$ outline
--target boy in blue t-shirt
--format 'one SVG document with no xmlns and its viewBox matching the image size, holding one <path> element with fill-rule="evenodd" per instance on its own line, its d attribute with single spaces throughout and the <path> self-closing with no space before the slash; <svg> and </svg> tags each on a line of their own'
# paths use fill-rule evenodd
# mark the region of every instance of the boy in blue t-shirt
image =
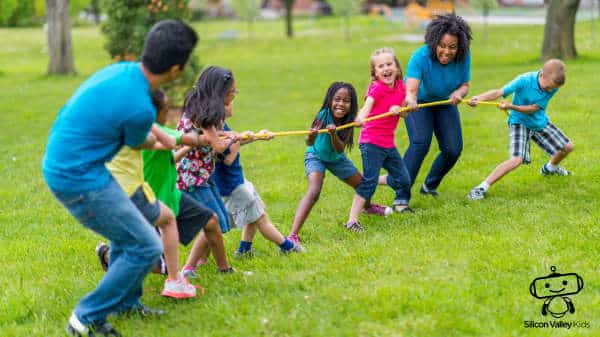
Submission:
<svg viewBox="0 0 600 337">
<path fill-rule="evenodd" d="M 489 91 L 474 97 L 469 101 L 469 105 L 476 106 L 479 101 L 495 100 L 501 96 L 506 97 L 514 93 L 512 103 L 500 102 L 499 109 L 509 109 L 510 147 L 511 158 L 497 166 L 492 172 L 482 183 L 471 190 L 468 197 L 472 200 L 484 199 L 490 186 L 523 163 L 530 164 L 530 140 L 532 140 L 551 157 L 548 163 L 544 164 L 541 169 L 541 175 L 551 175 L 566 176 L 570 173 L 558 164 L 573 150 L 574 146 L 563 132 L 550 122 L 545 110 L 549 101 L 558 90 L 565 82 L 566 76 L 566 68 L 564 63 L 557 59 L 551 59 L 545 63 L 540 71 L 526 73 L 519 76 L 502 88 Z"/>
<path fill-rule="evenodd" d="M 147 35 L 140 63 L 121 62 L 101 69 L 85 81 L 61 109 L 50 132 L 42 165 L 43 176 L 52 193 L 82 225 L 110 240 L 112 249 L 111 256 L 111 267 L 96 288 L 80 300 L 70 317 L 66 326 L 67 333 L 73 336 L 117 336 L 121 335 L 107 322 L 107 317 L 112 313 L 135 312 L 145 315 L 159 315 L 161 311 L 147 308 L 141 304 L 140 298 L 143 293 L 143 282 L 150 269 L 158 260 L 163 249 L 160 239 L 105 166 L 124 145 L 133 148 L 150 148 L 156 141 L 155 137 L 149 132 L 156 117 L 156 110 L 151 101 L 151 91 L 175 79 L 182 71 L 197 41 L 197 36 L 193 29 L 182 22 L 174 20 L 165 20 L 156 24 Z"/>
</svg>

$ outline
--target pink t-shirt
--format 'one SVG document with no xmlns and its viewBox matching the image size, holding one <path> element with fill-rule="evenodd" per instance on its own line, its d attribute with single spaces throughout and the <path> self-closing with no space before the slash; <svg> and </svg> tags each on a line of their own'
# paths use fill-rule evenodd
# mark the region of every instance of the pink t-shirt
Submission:
<svg viewBox="0 0 600 337">
<path fill-rule="evenodd" d="M 365 96 L 374 98 L 374 103 L 372 109 L 367 117 L 371 117 L 388 112 L 391 107 L 395 105 L 401 106 L 404 101 L 406 94 L 406 89 L 402 80 L 396 81 L 395 86 L 391 88 L 382 82 L 376 80 L 371 83 Z M 395 148 L 395 143 L 394 138 L 397 125 L 400 117 L 398 116 L 390 116 L 365 123 L 362 128 L 359 139 L 359 143 L 367 143 L 379 146 L 383 148 Z"/>
</svg>

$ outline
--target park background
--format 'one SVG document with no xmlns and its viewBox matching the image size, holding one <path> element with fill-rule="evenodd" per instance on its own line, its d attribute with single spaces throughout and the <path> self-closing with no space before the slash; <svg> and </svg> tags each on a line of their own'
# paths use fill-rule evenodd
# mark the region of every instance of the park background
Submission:
<svg viewBox="0 0 600 337">
<path fill-rule="evenodd" d="M 504 113 L 492 107 L 460 106 L 465 145 L 461 159 L 445 179 L 437 200 L 414 193 L 414 216 L 394 215 L 387 218 L 363 217 L 367 232 L 358 236 L 343 229 L 353 194 L 351 189 L 328 174 L 321 196 L 301 234 L 307 253 L 281 257 L 276 248 L 257 235 L 255 259 L 230 260 L 239 273 L 218 276 L 212 263 L 200 269 L 201 278 L 195 282 L 206 288 L 206 295 L 185 302 L 160 297 L 163 277 L 150 274 L 145 284 L 144 303 L 169 311 L 160 321 L 121 317 L 111 320 L 124 336 L 594 336 L 600 335 L 600 279 L 598 261 L 600 179 L 598 175 L 599 136 L 597 73 L 600 69 L 599 22 L 591 9 L 579 9 L 574 38 L 579 56 L 567 59 L 567 83 L 549 104 L 550 119 L 571 137 L 576 149 L 563 165 L 574 173 L 569 177 L 542 177 L 538 171 L 547 158 L 539 149 L 532 147 L 532 165 L 519 168 L 493 188 L 485 201 L 469 202 L 466 197 L 470 188 L 480 182 L 496 164 L 507 158 L 508 132 Z M 63 336 L 67 317 L 79 298 L 95 287 L 102 274 L 93 250 L 100 238 L 77 223 L 48 191 L 39 170 L 47 135 L 59 109 L 86 77 L 115 60 L 104 48 L 106 40 L 99 27 L 73 13 L 72 42 L 76 75 L 47 75 L 48 51 L 45 29 L 34 22 L 22 27 L 0 28 L 0 332 L 2 336 Z M 424 24 L 395 17 L 362 15 L 358 12 L 348 16 L 348 23 L 339 15 L 328 17 L 299 14 L 293 18 L 293 38 L 287 37 L 283 19 L 247 21 L 237 18 L 202 18 L 192 23 L 201 38 L 195 53 L 200 67 L 218 65 L 233 69 L 239 91 L 230 125 L 236 130 L 307 130 L 331 81 L 353 82 L 360 95 L 369 84 L 369 55 L 382 45 L 394 48 L 404 69 L 411 54 L 422 42 Z M 507 25 L 498 20 L 478 21 L 476 8 L 457 8 L 457 12 L 473 20 L 471 95 L 500 86 L 521 73 L 539 68 L 544 30 L 544 8 L 493 8 L 489 16 L 538 18 L 542 21 Z M 245 146 L 241 152 L 245 173 L 261 193 L 272 221 L 287 234 L 297 205 L 306 188 L 303 165 L 304 137 L 287 137 Z M 528 294 L 531 280 L 549 274 L 551 265 L 560 273 L 579 273 L 585 283 L 583 291 L 571 297 L 577 310 L 561 320 L 589 323 L 590 328 L 554 329 L 524 328 L 524 320 L 552 321 L 540 314 L 542 302 Z M 400 122 L 395 140 L 402 153 L 408 144 L 405 127 Z M 415 185 L 419 187 L 436 152 L 435 140 Z M 239 231 L 225 235 L 227 251 L 231 257 L 239 239 Z M 394 200 L 391 190 L 381 188 L 374 199 L 389 204 Z M 355 148 L 348 156 L 360 167 L 360 152 Z"/>
</svg>

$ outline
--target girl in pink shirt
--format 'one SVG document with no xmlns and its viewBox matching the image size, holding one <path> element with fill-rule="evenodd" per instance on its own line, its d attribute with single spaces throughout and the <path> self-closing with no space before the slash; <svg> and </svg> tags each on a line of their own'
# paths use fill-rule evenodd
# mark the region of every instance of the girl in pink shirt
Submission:
<svg viewBox="0 0 600 337">
<path fill-rule="evenodd" d="M 346 228 L 356 232 L 361 232 L 365 229 L 358 221 L 358 217 L 364 207 L 366 200 L 370 200 L 376 189 L 381 168 L 385 169 L 388 173 L 385 183 L 391 187 L 397 193 L 393 205 L 393 210 L 400 213 L 413 212 L 408 206 L 409 198 L 399 197 L 403 195 L 410 195 L 410 180 L 408 171 L 396 147 L 394 140 L 395 131 L 400 117 L 405 117 L 408 112 L 400 110 L 406 95 L 406 91 L 402 78 L 402 71 L 393 50 L 388 48 L 382 48 L 376 50 L 371 57 L 371 77 L 372 81 L 368 89 L 365 102 L 355 121 L 363 126 L 359 139 L 359 147 L 361 152 L 363 167 L 363 179 L 356 190 Z M 382 114 L 391 111 L 393 115 L 362 124 L 365 118 Z"/>
</svg>

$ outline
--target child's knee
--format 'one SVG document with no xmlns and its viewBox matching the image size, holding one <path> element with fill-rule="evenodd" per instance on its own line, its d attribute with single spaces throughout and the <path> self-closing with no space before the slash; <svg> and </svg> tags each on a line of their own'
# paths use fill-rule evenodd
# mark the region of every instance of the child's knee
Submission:
<svg viewBox="0 0 600 337">
<path fill-rule="evenodd" d="M 309 198 L 312 203 L 316 203 L 319 199 L 320 197 L 321 189 L 319 188 L 310 188 L 307 193 L 308 198 Z"/>
<path fill-rule="evenodd" d="M 509 161 L 509 162 L 513 168 L 516 168 L 523 164 L 523 160 L 524 161 L 522 157 L 512 157 Z"/>
<path fill-rule="evenodd" d="M 211 217 L 205 226 L 205 232 L 210 233 L 220 232 L 220 227 L 218 217 L 213 213 Z"/>
<path fill-rule="evenodd" d="M 568 142 L 562 150 L 565 154 L 568 154 L 574 150 L 574 144 L 572 142 Z"/>
</svg>

